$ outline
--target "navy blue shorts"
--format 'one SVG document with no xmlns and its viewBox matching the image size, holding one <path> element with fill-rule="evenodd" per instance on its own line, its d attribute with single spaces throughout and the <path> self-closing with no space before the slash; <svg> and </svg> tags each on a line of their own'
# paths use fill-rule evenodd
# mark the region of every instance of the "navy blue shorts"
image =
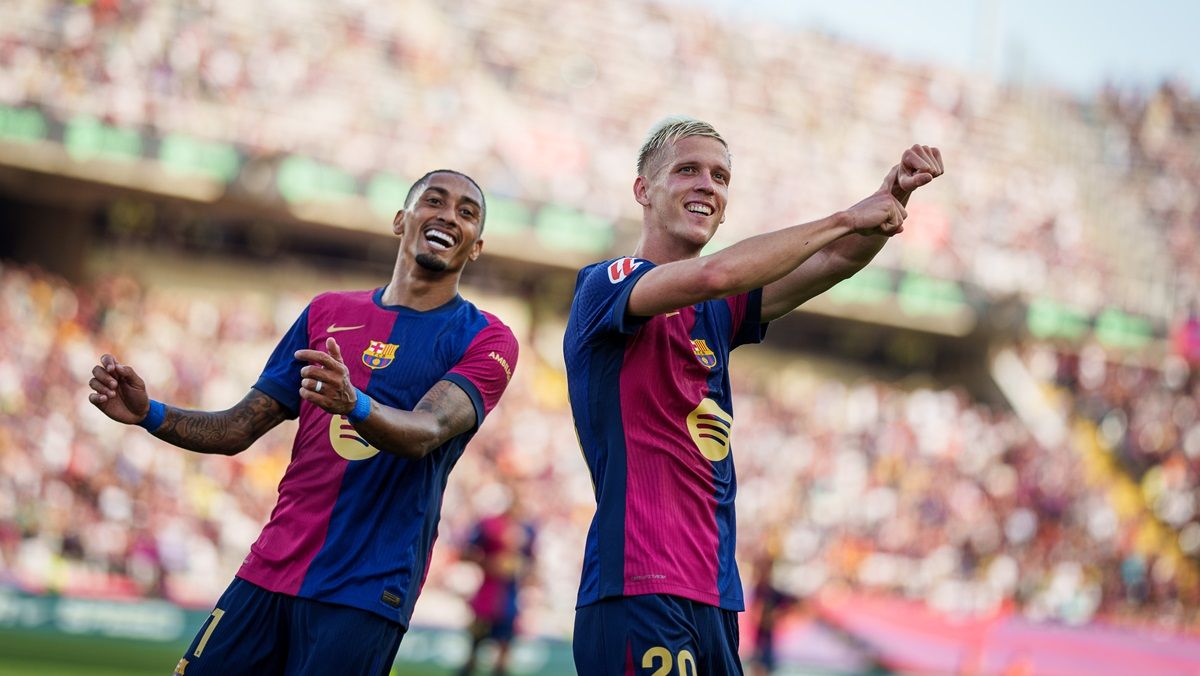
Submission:
<svg viewBox="0 0 1200 676">
<path fill-rule="evenodd" d="M 364 610 L 271 592 L 239 578 L 234 578 L 199 631 L 176 668 L 175 674 L 183 676 L 268 676 L 274 674 L 351 674 L 378 676 L 389 674 L 405 630 L 400 624 Z"/>
<path fill-rule="evenodd" d="M 508 614 L 494 619 L 476 618 L 472 631 L 473 637 L 477 640 L 489 639 L 501 642 L 511 642 L 515 635 L 515 615 Z"/>
<path fill-rule="evenodd" d="M 580 676 L 652 676 L 659 674 L 686 676 L 735 675 L 743 674 L 739 653 L 738 613 L 671 595 L 640 595 L 625 597 L 614 597 L 577 609 L 573 645 L 576 668 Z"/>
</svg>

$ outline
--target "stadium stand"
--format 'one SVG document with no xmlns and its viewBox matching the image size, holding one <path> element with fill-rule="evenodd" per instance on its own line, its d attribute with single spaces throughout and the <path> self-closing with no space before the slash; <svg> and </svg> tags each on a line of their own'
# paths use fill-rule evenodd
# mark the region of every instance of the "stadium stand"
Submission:
<svg viewBox="0 0 1200 676">
<path fill-rule="evenodd" d="M 489 189 L 489 248 L 501 260 L 468 281 L 529 316 L 514 324 L 535 350 L 449 482 L 440 543 L 415 622 L 461 627 L 476 574 L 455 550 L 502 485 L 519 490 L 539 522 L 538 570 L 525 593 L 525 631 L 559 636 L 571 625 L 583 538 L 594 505 L 567 409 L 558 342 L 571 264 L 625 251 L 631 243 L 633 150 L 649 120 L 682 111 L 711 120 L 731 140 L 739 195 L 719 238 L 724 243 L 839 207 L 877 183 L 895 151 L 919 137 L 939 144 L 957 178 L 911 208 L 907 232 L 861 275 L 772 329 L 781 351 L 737 366 L 739 517 L 746 580 L 763 540 L 779 537 L 776 584 L 802 599 L 822 628 L 789 620 L 791 641 L 834 627 L 883 648 L 902 631 L 886 618 L 930 612 L 912 630 L 963 638 L 941 663 L 913 662 L 919 655 L 871 656 L 895 668 L 936 671 L 983 658 L 979 635 L 1010 635 L 1019 644 L 1039 627 L 1151 628 L 1188 636 L 1200 630 L 1200 406 L 1200 245 L 1200 101 L 1175 82 L 1145 92 L 1110 89 L 1087 101 L 1052 91 L 1002 86 L 967 73 L 904 61 L 830 36 L 760 23 L 743 24 L 736 44 L 714 38 L 727 19 L 646 0 L 587 3 L 411 0 L 392 4 L 302 1 L 16 0 L 0 21 L 0 215 L 46 241 L 32 249 L 10 230 L 0 237 L 0 432 L 0 583 L 28 592 L 99 598 L 155 598 L 204 609 L 221 591 L 264 521 L 288 455 L 286 427 L 235 458 L 200 458 L 166 447 L 139 430 L 106 424 L 85 400 L 83 378 L 100 352 L 128 354 L 167 402 L 217 408 L 236 402 L 319 281 L 358 286 L 369 276 L 339 277 L 347 268 L 379 266 L 367 234 L 390 218 L 411 179 L 433 165 L 460 167 Z M 1048 438 L 985 377 L 950 374 L 940 360 L 963 351 L 984 364 L 999 347 L 1015 347 L 1065 434 Z M 215 260 L 206 273 L 176 276 L 112 262 L 132 256 Z M 41 232 L 57 215 L 28 216 L 58 198 L 82 204 L 69 238 Z M 309 272 L 281 271 L 251 294 L 228 283 L 301 258 Z M 947 617 L 983 617 L 974 634 L 948 632 Z M 821 321 L 853 340 L 801 339 Z M 58 248 L 79 247 L 79 259 L 63 263 Z"/>
</svg>

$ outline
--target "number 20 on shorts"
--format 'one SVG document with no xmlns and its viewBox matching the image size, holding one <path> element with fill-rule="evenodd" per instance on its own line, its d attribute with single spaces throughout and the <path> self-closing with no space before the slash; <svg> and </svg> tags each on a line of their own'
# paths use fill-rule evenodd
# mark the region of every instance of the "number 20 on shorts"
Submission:
<svg viewBox="0 0 1200 676">
<path fill-rule="evenodd" d="M 671 653 L 667 648 L 660 646 L 649 648 L 642 656 L 641 665 L 643 669 L 656 668 L 650 676 L 671 676 L 672 668 L 677 665 L 677 676 L 699 676 L 697 670 L 695 659 L 691 653 L 685 649 L 678 652 L 677 656 L 673 657 Z"/>
</svg>

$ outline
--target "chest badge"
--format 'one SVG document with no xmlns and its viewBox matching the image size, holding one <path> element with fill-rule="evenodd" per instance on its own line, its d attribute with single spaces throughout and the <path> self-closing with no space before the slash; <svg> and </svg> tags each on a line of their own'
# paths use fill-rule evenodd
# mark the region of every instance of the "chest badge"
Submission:
<svg viewBox="0 0 1200 676">
<path fill-rule="evenodd" d="M 371 340 L 369 346 L 363 351 L 362 360 L 365 365 L 372 369 L 381 369 L 386 367 L 391 364 L 394 358 L 398 345 L 385 343 L 380 341 Z"/>
<path fill-rule="evenodd" d="M 713 368 L 717 363 L 717 359 L 715 354 L 707 345 L 705 339 L 693 339 L 691 341 L 694 354 L 699 362 L 704 366 L 709 369 Z"/>
</svg>

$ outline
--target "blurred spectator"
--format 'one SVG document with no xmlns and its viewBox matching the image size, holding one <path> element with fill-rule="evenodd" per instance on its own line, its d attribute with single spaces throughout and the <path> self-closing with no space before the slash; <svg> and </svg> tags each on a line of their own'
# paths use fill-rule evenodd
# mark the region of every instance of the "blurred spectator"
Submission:
<svg viewBox="0 0 1200 676">
<path fill-rule="evenodd" d="M 1175 352 L 1194 368 L 1200 365 L 1200 317 L 1193 307 L 1186 317 L 1177 323 L 1173 331 L 1172 339 Z"/>
</svg>

